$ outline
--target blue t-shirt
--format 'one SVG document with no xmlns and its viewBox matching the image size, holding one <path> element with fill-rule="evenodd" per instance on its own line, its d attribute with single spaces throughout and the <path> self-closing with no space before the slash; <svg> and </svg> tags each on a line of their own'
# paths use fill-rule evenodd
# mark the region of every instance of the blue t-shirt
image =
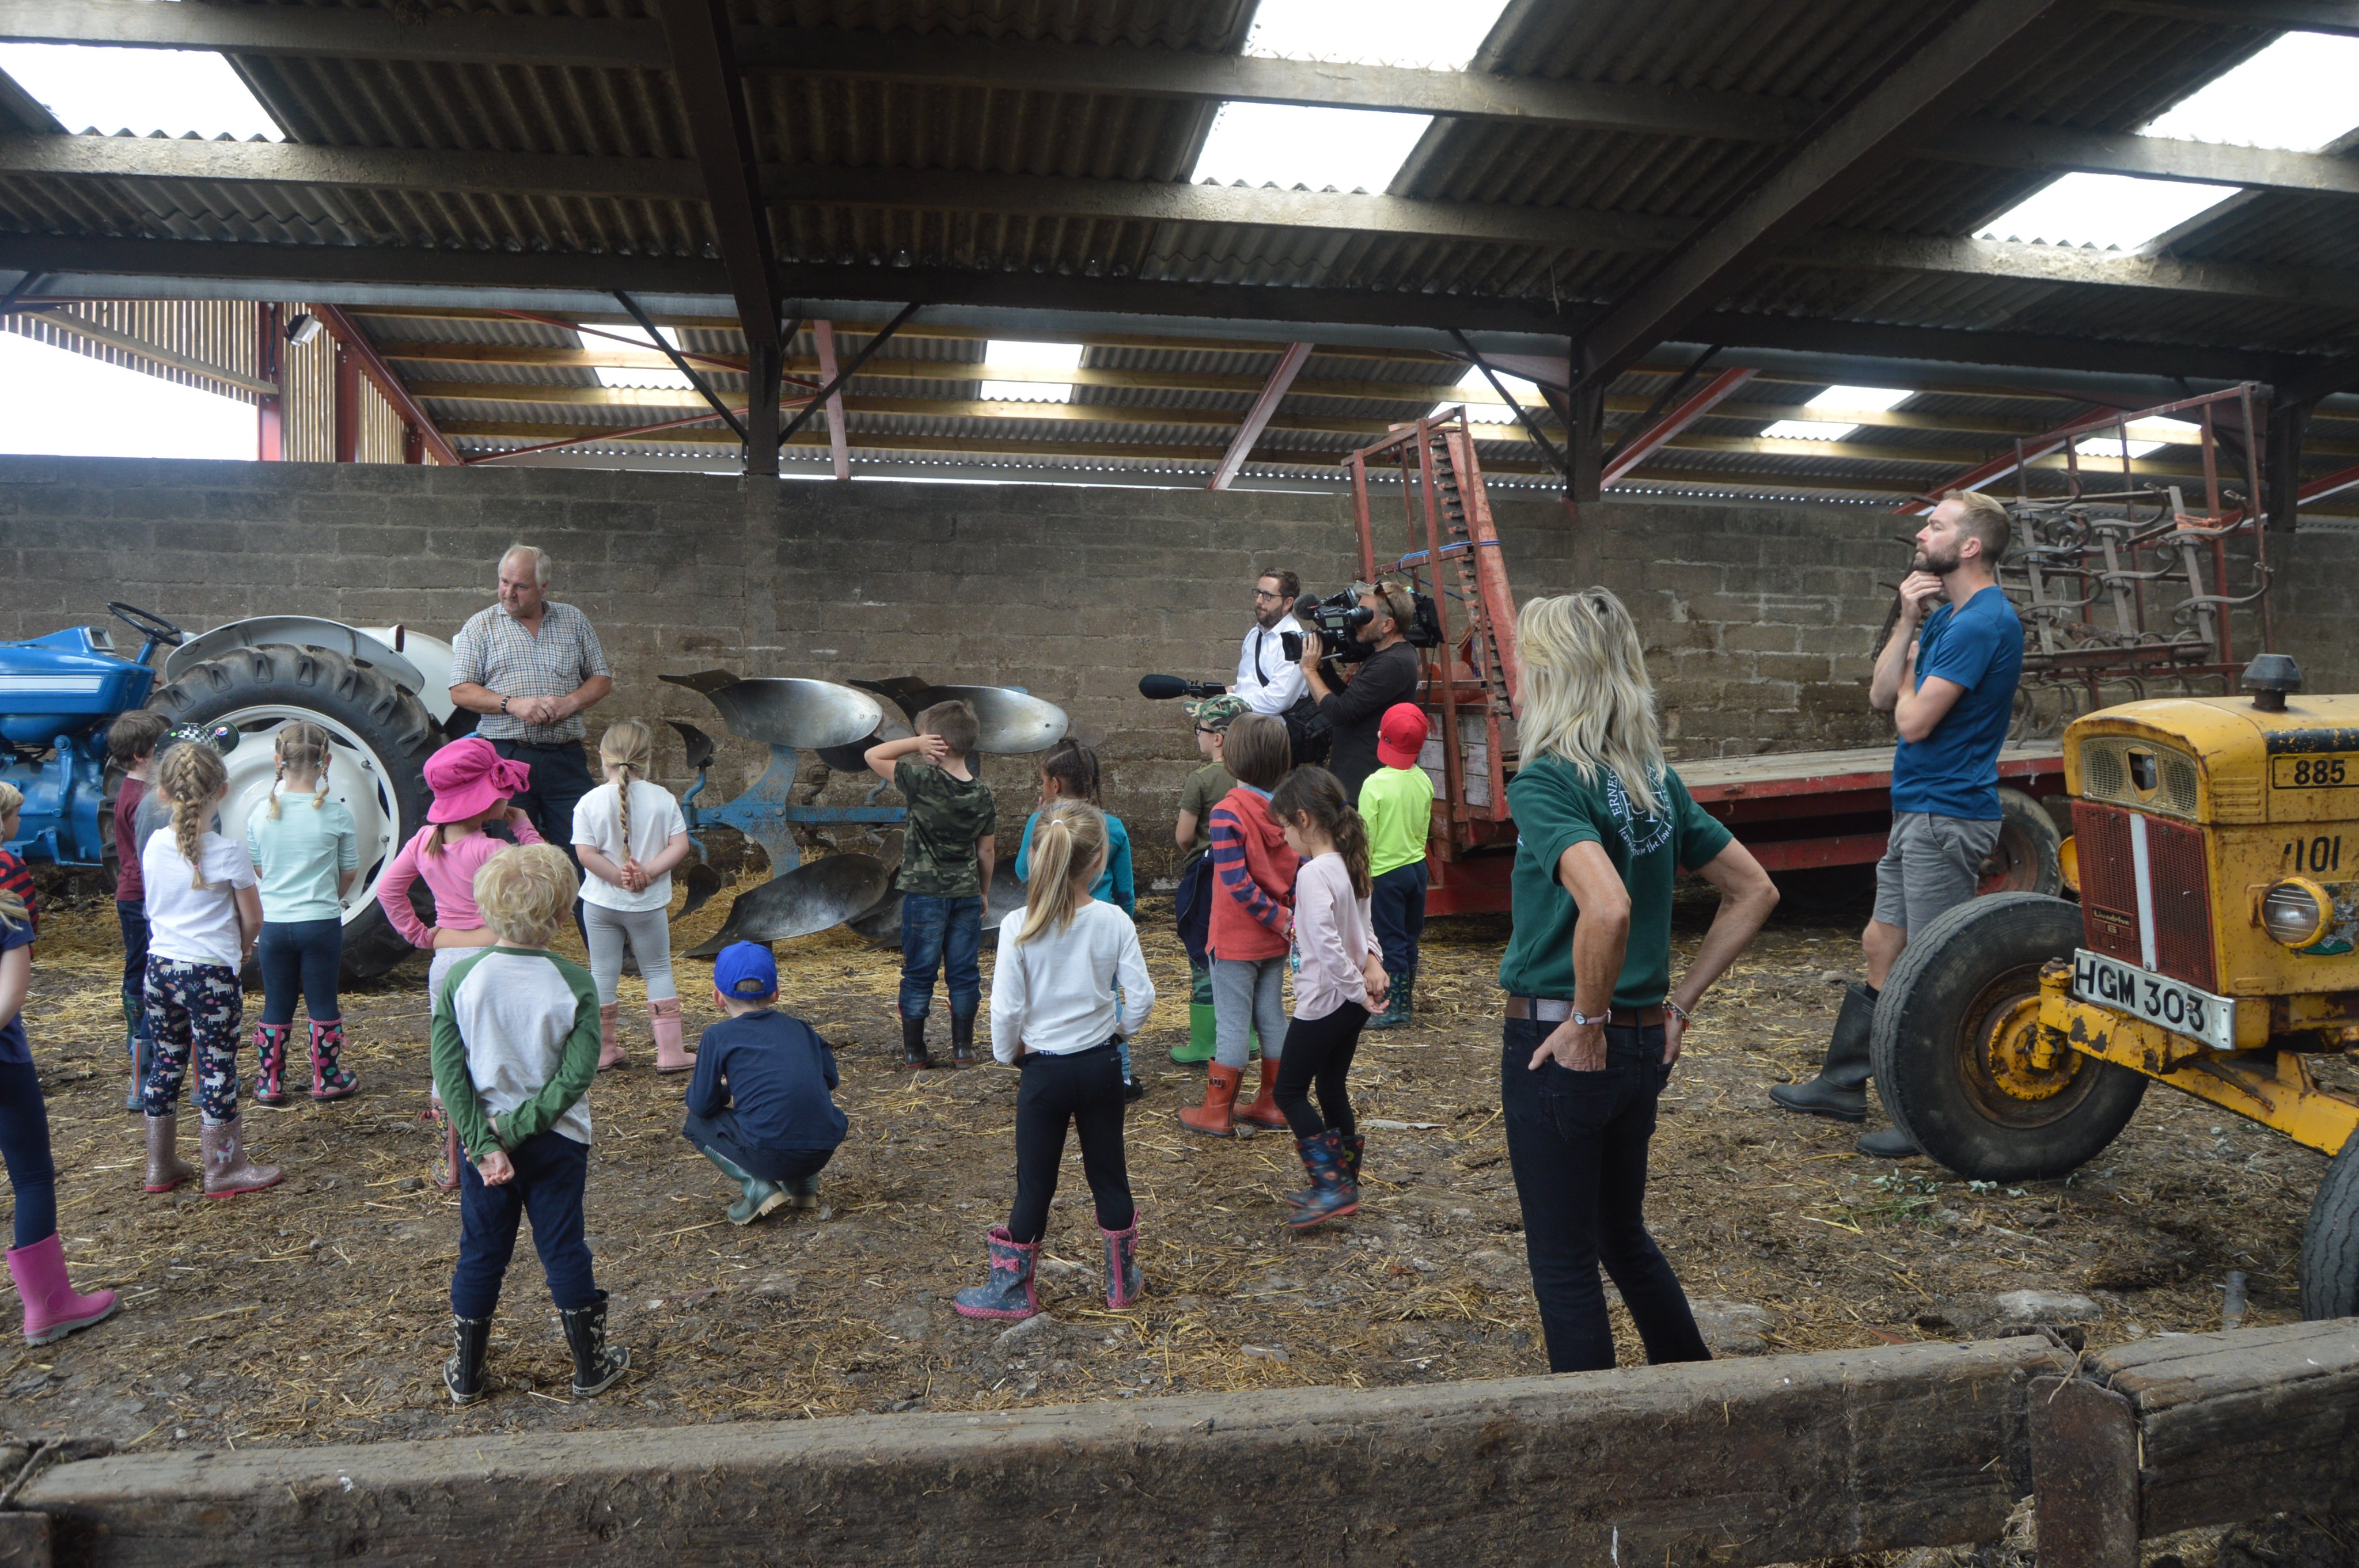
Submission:
<svg viewBox="0 0 2359 1568">
<path fill-rule="evenodd" d="M 0 1032 L 0 1062 L 21 1065 L 32 1063 L 21 1009 Z M 35 939 L 35 928 L 28 923 L 19 925 L 0 925 L 0 953 L 31 945 Z"/>
<path fill-rule="evenodd" d="M 1915 675 L 1919 685 L 1936 676 L 1957 683 L 1964 691 L 1926 740 L 1897 743 L 1890 799 L 1895 813 L 1922 813 L 1984 821 L 1999 819 L 1996 761 L 2008 731 L 2023 661 L 2023 632 L 2019 617 L 2001 589 L 1995 585 L 1977 591 L 1962 607 L 1944 605 L 1927 620 L 1920 635 Z"/>
<path fill-rule="evenodd" d="M 834 1150 L 845 1137 L 849 1121 L 830 1095 L 840 1080 L 836 1061 L 827 1042 L 801 1020 L 771 1009 L 723 1020 L 707 1027 L 701 1035 L 694 1075 L 685 1100 L 689 1111 L 708 1118 L 734 1104 L 740 1130 L 754 1148 L 784 1152 Z"/>
<path fill-rule="evenodd" d="M 1108 838 L 1106 862 L 1091 891 L 1093 900 L 1113 904 L 1136 920 L 1135 877 L 1130 840 L 1122 821 L 1109 813 L 1104 817 Z M 1017 881 L 1028 883 L 1029 845 L 1042 813 L 1036 809 L 1027 819 L 1013 870 Z"/>
</svg>

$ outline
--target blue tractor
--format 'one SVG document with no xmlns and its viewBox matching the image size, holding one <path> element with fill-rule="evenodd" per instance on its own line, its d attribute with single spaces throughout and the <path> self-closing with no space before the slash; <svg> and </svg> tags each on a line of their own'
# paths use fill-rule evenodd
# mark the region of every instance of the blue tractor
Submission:
<svg viewBox="0 0 2359 1568">
<path fill-rule="evenodd" d="M 332 737 L 331 794 L 353 812 L 364 868 L 345 905 L 345 971 L 355 979 L 385 972 L 411 951 L 376 904 L 375 887 L 401 845 L 422 827 L 430 797 L 422 781 L 422 762 L 447 736 L 450 644 L 397 628 L 361 629 L 308 616 L 261 617 L 230 623 L 191 639 L 160 616 L 118 601 L 107 610 L 141 635 L 137 654 L 125 657 L 104 627 L 74 627 L 27 641 L 0 643 L 0 776 L 25 795 L 18 833 L 5 846 L 30 862 L 113 870 L 119 849 L 113 841 L 112 804 L 120 776 L 108 769 L 105 730 L 122 712 L 146 705 L 179 725 L 216 731 L 229 746 L 230 793 L 222 814 L 222 831 L 241 837 L 248 816 L 266 798 L 276 773 L 271 741 L 282 724 L 303 719 L 322 726 Z M 168 648 L 160 686 L 151 661 Z"/>
</svg>

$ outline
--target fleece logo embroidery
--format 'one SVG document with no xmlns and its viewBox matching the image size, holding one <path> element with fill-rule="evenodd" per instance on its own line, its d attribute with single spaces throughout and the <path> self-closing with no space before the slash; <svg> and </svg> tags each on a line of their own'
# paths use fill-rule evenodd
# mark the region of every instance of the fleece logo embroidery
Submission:
<svg viewBox="0 0 2359 1568">
<path fill-rule="evenodd" d="M 1628 854 L 1634 860 L 1651 853 L 1664 847 L 1670 836 L 1671 825 L 1669 820 L 1635 813 L 1618 776 L 1609 769 L 1603 771 L 1607 800 Z"/>
</svg>

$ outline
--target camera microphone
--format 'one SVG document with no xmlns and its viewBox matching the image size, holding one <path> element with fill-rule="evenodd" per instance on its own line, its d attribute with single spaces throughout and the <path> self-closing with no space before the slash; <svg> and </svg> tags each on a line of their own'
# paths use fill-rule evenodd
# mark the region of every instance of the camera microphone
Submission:
<svg viewBox="0 0 2359 1568">
<path fill-rule="evenodd" d="M 1151 674 L 1141 677 L 1138 686 L 1139 694 L 1144 697 L 1159 700 L 1186 697 L 1206 698 L 1222 695 L 1225 688 L 1215 683 L 1190 682 L 1169 675 Z"/>
</svg>

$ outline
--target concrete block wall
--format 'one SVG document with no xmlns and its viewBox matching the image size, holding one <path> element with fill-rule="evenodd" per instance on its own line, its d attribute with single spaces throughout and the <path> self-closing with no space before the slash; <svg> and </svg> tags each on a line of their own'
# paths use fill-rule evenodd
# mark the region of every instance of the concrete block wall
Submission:
<svg viewBox="0 0 2359 1568">
<path fill-rule="evenodd" d="M 1197 759 L 1179 707 L 1139 699 L 1135 684 L 1148 670 L 1224 679 L 1250 612 L 1250 582 L 1259 570 L 1290 566 L 1314 591 L 1343 587 L 1357 571 L 1347 502 L 1325 495 L 1048 486 L 796 482 L 750 490 L 737 480 L 677 474 L 0 457 L 0 636 L 22 637 L 104 617 L 105 600 L 126 599 L 195 631 L 238 616 L 294 610 L 370 625 L 397 621 L 446 638 L 491 599 L 496 556 L 518 538 L 548 547 L 559 560 L 553 592 L 593 617 L 618 676 L 618 693 L 592 717 L 679 718 L 721 734 L 705 699 L 656 677 L 706 668 L 842 679 L 898 676 L 1024 687 L 1064 706 L 1105 761 L 1109 805 L 1131 825 L 1145 871 L 1160 869 L 1178 784 Z M 1603 582 L 1639 617 L 1676 757 L 1882 743 L 1890 730 L 1863 701 L 1869 654 L 1906 559 L 1906 521 L 1873 509 L 1619 501 L 1582 509 L 1503 495 L 1495 503 L 1509 573 L 1520 597 Z M 2279 643 L 2302 659 L 2315 690 L 2359 679 L 2338 628 L 2359 539 L 2305 534 L 2280 547 Z M 992 762 L 1010 850 L 1038 782 L 1022 758 Z M 763 765 L 756 747 L 726 741 L 709 798 L 724 801 Z M 1379 509 L 1379 555 L 1404 547 L 1398 511 Z M 680 787 L 679 742 L 660 725 L 659 767 Z M 853 800 L 864 786 L 839 775 L 827 798 Z"/>
</svg>

